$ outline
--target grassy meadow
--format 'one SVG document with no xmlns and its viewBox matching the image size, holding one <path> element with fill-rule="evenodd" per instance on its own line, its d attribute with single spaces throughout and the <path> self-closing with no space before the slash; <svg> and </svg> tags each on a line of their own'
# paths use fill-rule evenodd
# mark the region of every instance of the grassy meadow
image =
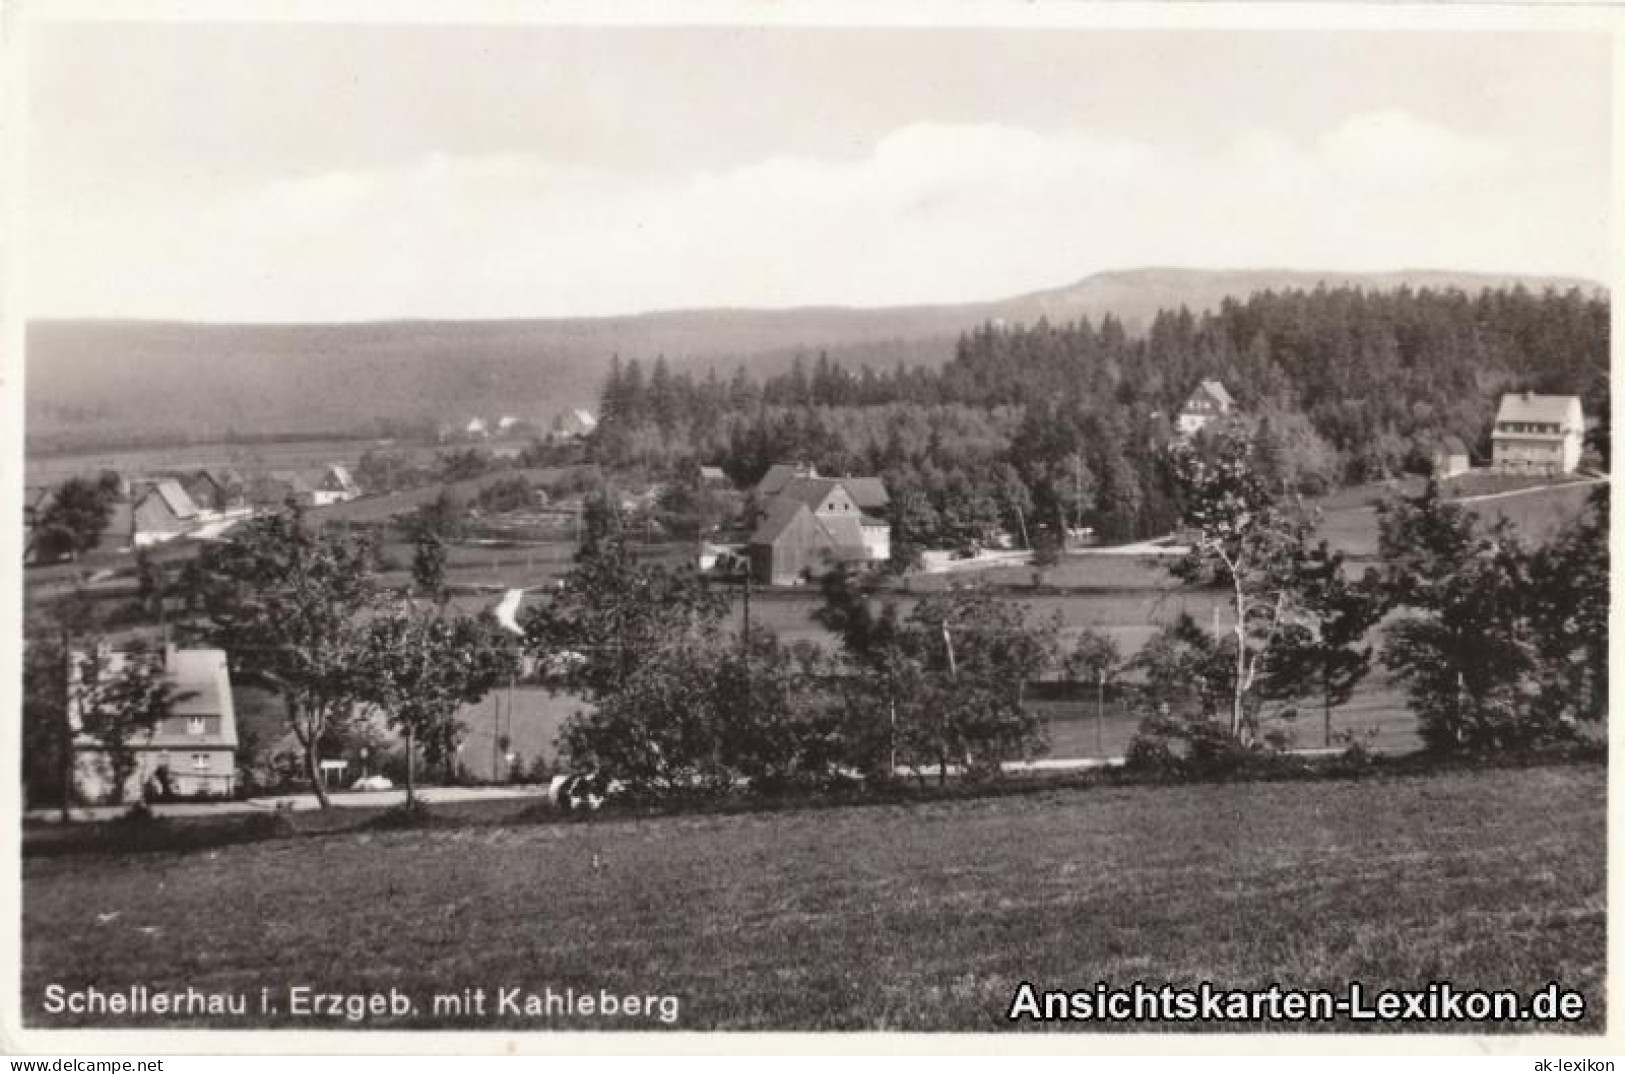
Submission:
<svg viewBox="0 0 1625 1074">
<path fill-rule="evenodd" d="M 1347 781 L 1052 789 L 1005 797 L 748 814 L 598 820 L 586 823 L 508 822 L 412 831 L 350 830 L 193 852 L 30 858 L 23 862 L 22 1010 L 29 1026 L 160 1024 L 140 1017 L 46 1015 L 41 1002 L 47 985 L 281 993 L 294 984 L 353 993 L 399 989 L 419 1006 L 414 1016 L 350 1021 L 252 1012 L 232 1025 L 301 1028 L 407 1028 L 998 1031 L 1019 981 L 1059 990 L 1129 982 L 1343 988 L 1423 987 L 1430 982 L 1530 991 L 1554 980 L 1587 996 L 1586 1032 L 1603 1029 L 1605 769 L 1580 765 Z M 431 994 L 478 987 L 673 994 L 681 1004 L 675 1020 L 431 1016 Z M 1428 1032 L 1558 1028 L 1514 1025 L 1426 1027 Z M 1300 1029 L 1404 1029 L 1393 1025 L 1318 1024 Z M 1294 1029 L 1275 1023 L 1207 1028 Z"/>
</svg>

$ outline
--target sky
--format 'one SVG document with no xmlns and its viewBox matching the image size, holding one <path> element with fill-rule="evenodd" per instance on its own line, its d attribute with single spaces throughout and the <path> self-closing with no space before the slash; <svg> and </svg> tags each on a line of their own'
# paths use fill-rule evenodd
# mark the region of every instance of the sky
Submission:
<svg viewBox="0 0 1625 1074">
<path fill-rule="evenodd" d="M 1097 271 L 1153 265 L 1379 270 L 1413 267 L 1609 277 L 1610 46 L 1603 36 L 1548 33 L 518 27 L 83 23 L 28 27 L 26 143 L 28 314 L 263 322 L 574 316 L 713 306 L 882 305 L 995 299 L 1065 284 Z"/>
</svg>

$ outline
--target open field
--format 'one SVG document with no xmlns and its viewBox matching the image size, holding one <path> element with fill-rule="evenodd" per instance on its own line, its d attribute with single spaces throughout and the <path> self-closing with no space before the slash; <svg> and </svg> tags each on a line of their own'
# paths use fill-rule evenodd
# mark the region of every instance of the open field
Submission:
<svg viewBox="0 0 1625 1074">
<path fill-rule="evenodd" d="M 1165 589 L 1126 590 L 1097 593 L 1044 594 L 1026 597 L 1018 592 L 1007 594 L 1025 608 L 1030 622 L 1039 624 L 1059 615 L 1063 644 L 1083 628 L 1099 630 L 1114 636 L 1126 657 L 1136 653 L 1158 629 L 1184 611 L 1204 625 L 1212 625 L 1214 609 L 1220 605 L 1222 596 L 1218 591 L 1172 587 Z M 811 617 L 821 603 L 815 592 L 752 601 L 752 623 L 772 627 L 783 642 L 808 641 L 825 645 L 832 636 Z M 901 614 L 907 615 L 919 599 L 904 593 L 896 596 Z M 740 601 L 735 598 L 731 628 L 738 628 L 741 616 Z"/>
<path fill-rule="evenodd" d="M 1544 543 L 1582 510 L 1595 484 L 1568 483 L 1524 492 L 1514 483 L 1508 486 L 1514 493 L 1500 498 L 1471 502 L 1466 505 L 1487 522 L 1507 517 L 1527 544 L 1534 545 Z M 1325 512 L 1321 531 L 1332 546 L 1351 556 L 1371 557 L 1377 555 L 1378 517 L 1372 507 L 1349 506 Z"/>
<path fill-rule="evenodd" d="M 246 473 L 273 470 L 304 470 L 336 462 L 353 466 L 366 451 L 377 450 L 404 455 L 424 464 L 433 460 L 437 452 L 449 449 L 443 445 L 358 438 L 247 443 L 222 441 L 146 448 L 65 454 L 29 454 L 25 461 L 25 485 L 54 484 L 78 475 L 95 474 L 108 469 L 130 476 L 169 471 L 233 467 Z"/>
<path fill-rule="evenodd" d="M 998 1030 L 1019 981 L 1045 988 L 1209 980 L 1221 986 L 1421 987 L 1432 981 L 1529 991 L 1555 980 L 1588 996 L 1587 1031 L 1603 1028 L 1605 770 L 1571 766 L 1359 781 L 1056 790 L 1003 798 L 776 813 L 397 832 L 357 831 L 222 848 L 204 853 L 25 860 L 22 1005 L 28 1025 L 156 1024 L 138 1017 L 47 1016 L 41 1007 L 45 986 L 216 990 L 282 996 L 293 984 L 353 993 L 399 989 L 420 1007 L 416 1018 L 360 1021 L 252 1013 L 230 1025 L 667 1029 L 659 1019 L 432 1015 L 431 993 L 509 987 L 678 996 L 678 1029 Z"/>
</svg>

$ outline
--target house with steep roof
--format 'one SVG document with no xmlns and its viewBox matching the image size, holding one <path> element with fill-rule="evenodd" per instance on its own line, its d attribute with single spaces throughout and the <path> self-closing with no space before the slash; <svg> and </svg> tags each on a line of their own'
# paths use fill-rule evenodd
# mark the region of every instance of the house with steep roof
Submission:
<svg viewBox="0 0 1625 1074">
<path fill-rule="evenodd" d="M 333 462 L 307 482 L 312 486 L 312 501 L 314 505 L 321 506 L 353 500 L 361 495 L 362 490 L 346 466 Z"/>
<path fill-rule="evenodd" d="M 855 533 L 835 533 L 801 501 L 789 497 L 773 500 L 746 546 L 752 578 L 764 585 L 797 585 L 819 575 L 836 562 L 863 559 L 863 550 Z"/>
<path fill-rule="evenodd" d="M 1572 395 L 1545 395 L 1523 392 L 1503 394 L 1492 434 L 1492 466 L 1499 473 L 1553 475 L 1574 472 L 1580 460 L 1585 423 L 1581 399 Z"/>
<path fill-rule="evenodd" d="M 551 434 L 554 439 L 565 440 L 576 440 L 591 434 L 598 424 L 597 419 L 589 411 L 579 408 L 573 408 L 559 414 L 552 423 Z"/>
<path fill-rule="evenodd" d="M 1196 388 L 1180 410 L 1175 423 L 1176 429 L 1181 436 L 1191 436 L 1210 423 L 1230 413 L 1235 407 L 1234 400 L 1221 382 L 1216 379 L 1204 379 Z"/>
<path fill-rule="evenodd" d="M 197 528 L 203 521 L 198 507 L 177 480 L 169 479 L 154 483 L 136 496 L 132 506 L 131 545 L 137 549 L 177 538 Z"/>
<path fill-rule="evenodd" d="M 1433 475 L 1442 480 L 1458 476 L 1470 471 L 1470 460 L 1467 448 L 1460 438 L 1453 436 L 1446 436 L 1433 454 L 1431 462 Z"/>
<path fill-rule="evenodd" d="M 235 792 L 237 736 L 236 714 L 226 653 L 219 649 L 180 649 L 169 646 L 162 655 L 163 677 L 177 693 L 168 717 L 130 743 L 134 764 L 122 796 L 127 800 L 167 784 L 170 794 L 228 797 Z M 74 703 L 69 706 L 69 721 L 74 732 L 75 786 L 84 800 L 99 801 L 113 797 L 115 775 L 107 744 L 85 731 L 83 714 Z M 104 652 L 103 672 L 117 674 L 132 658 L 128 653 Z M 75 659 L 72 673 L 76 682 L 83 662 Z"/>
<path fill-rule="evenodd" d="M 819 478 L 816 468 L 804 463 L 789 464 L 783 463 L 771 464 L 756 486 L 754 491 L 758 501 L 764 504 L 769 500 L 777 496 L 793 481 L 804 478 Z"/>
<path fill-rule="evenodd" d="M 827 562 L 879 562 L 890 557 L 890 526 L 882 511 L 890 499 L 878 478 L 822 478 L 811 467 L 776 464 L 757 485 L 757 529 L 749 544 L 753 573 L 763 581 L 773 578 L 799 578 L 822 569 Z M 878 507 L 881 513 L 869 514 L 851 490 L 856 485 L 867 503 Z M 796 518 L 797 507 L 805 509 L 815 526 Z M 776 556 L 763 550 L 778 549 Z"/>
</svg>

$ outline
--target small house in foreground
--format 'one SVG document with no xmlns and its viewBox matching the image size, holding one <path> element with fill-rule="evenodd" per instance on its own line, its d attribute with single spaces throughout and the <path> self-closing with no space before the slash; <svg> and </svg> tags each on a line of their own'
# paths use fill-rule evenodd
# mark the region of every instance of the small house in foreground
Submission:
<svg viewBox="0 0 1625 1074">
<path fill-rule="evenodd" d="M 163 655 L 163 674 L 178 696 L 167 718 L 130 744 L 134 761 L 122 796 L 126 800 L 138 799 L 145 791 L 164 788 L 176 796 L 230 796 L 235 790 L 237 736 L 236 717 L 226 655 L 222 649 L 166 649 Z M 114 798 L 114 766 L 106 744 L 84 731 L 84 714 L 70 706 L 70 721 L 75 733 L 75 784 L 84 800 L 99 801 Z M 120 652 L 105 653 L 104 671 L 116 674 L 130 658 Z"/>
<path fill-rule="evenodd" d="M 1541 395 L 1524 392 L 1503 394 L 1492 435 L 1494 469 L 1500 473 L 1553 475 L 1573 472 L 1579 464 L 1584 430 L 1583 408 L 1578 396 Z"/>
</svg>

